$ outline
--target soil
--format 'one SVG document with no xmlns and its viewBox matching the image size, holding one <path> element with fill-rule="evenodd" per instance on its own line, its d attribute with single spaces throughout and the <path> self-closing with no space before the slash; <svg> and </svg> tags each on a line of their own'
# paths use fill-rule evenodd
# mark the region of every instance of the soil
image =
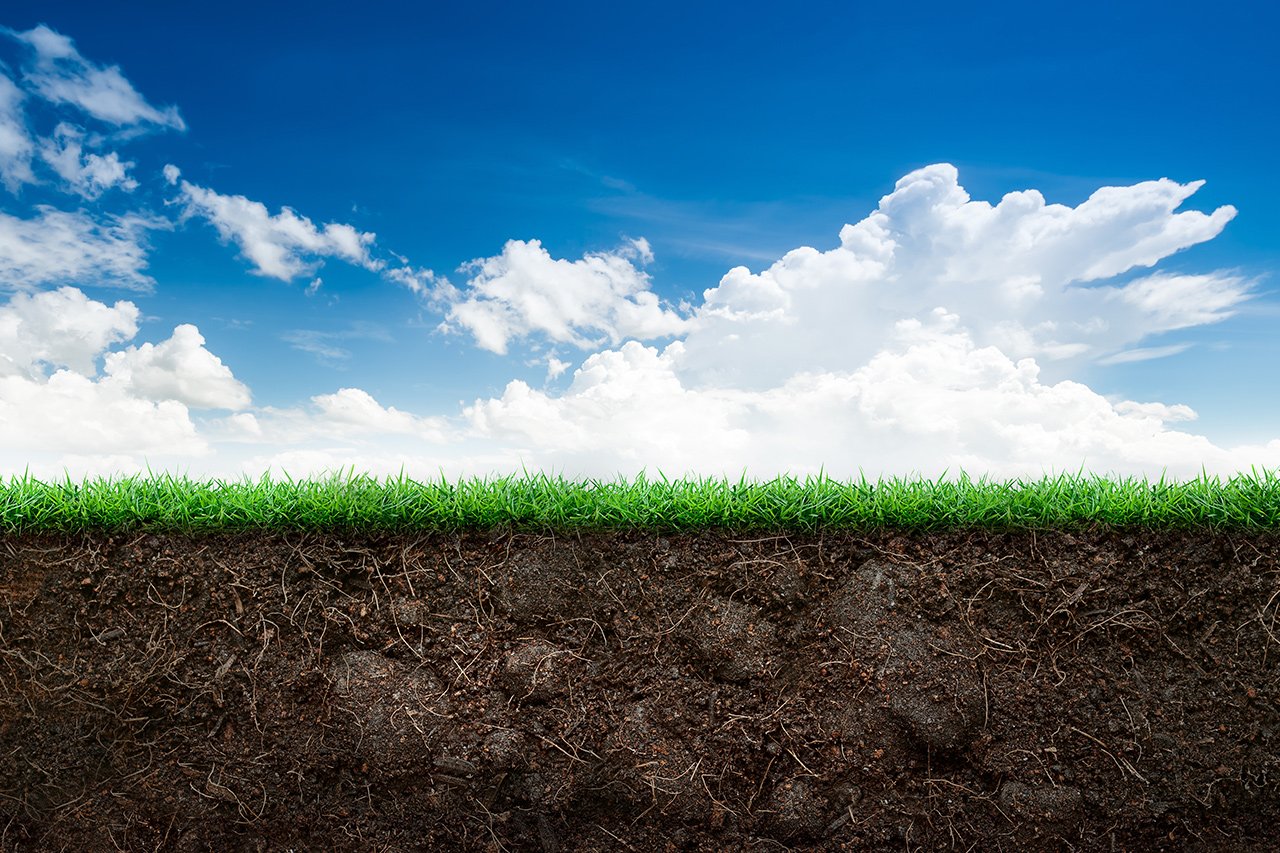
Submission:
<svg viewBox="0 0 1280 853">
<path fill-rule="evenodd" d="M 7 850 L 410 850 L 542 851 L 823 850 L 1273 850 L 1280 807 L 1280 532 L 1085 529 L 1076 531 L 823 532 L 360 532 L 80 533 L 0 538 L 0 848 Z"/>
</svg>

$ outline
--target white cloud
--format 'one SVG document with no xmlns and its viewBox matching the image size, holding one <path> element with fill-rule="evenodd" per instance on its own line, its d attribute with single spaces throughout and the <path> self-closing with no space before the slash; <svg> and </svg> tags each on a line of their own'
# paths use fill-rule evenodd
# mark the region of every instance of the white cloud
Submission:
<svg viewBox="0 0 1280 853">
<path fill-rule="evenodd" d="M 547 376 L 548 380 L 554 379 L 560 376 L 572 365 L 568 362 L 561 360 L 554 356 L 548 356 L 548 371 Z"/>
<path fill-rule="evenodd" d="M 332 366 L 336 363 L 350 359 L 352 355 L 351 351 L 345 348 L 326 343 L 326 334 L 315 330 L 295 330 L 281 335 L 281 339 L 287 342 L 295 349 L 315 355 L 319 362 L 328 366 Z"/>
<path fill-rule="evenodd" d="M 264 204 L 239 195 L 227 196 L 183 180 L 179 183 L 181 195 L 177 202 L 183 205 L 182 221 L 197 215 L 207 219 L 214 225 L 223 241 L 233 240 L 254 267 L 253 273 L 286 281 L 304 275 L 312 275 L 320 265 L 319 261 L 305 262 L 302 256 L 335 257 L 373 271 L 383 269 L 384 262 L 370 258 L 369 247 L 375 242 L 375 233 L 358 231 L 348 224 L 329 223 L 318 229 L 309 218 L 299 216 L 288 206 L 272 217 Z M 175 167 L 166 166 L 164 172 L 169 183 L 177 182 L 180 174 Z"/>
<path fill-rule="evenodd" d="M 1151 274 L 1122 285 L 1079 285 L 1145 265 L 1218 234 L 1235 210 L 1172 212 L 1201 182 L 1184 185 L 1165 180 L 1100 190 L 1077 208 L 1046 204 L 1037 192 L 1011 193 L 996 207 L 968 200 L 951 165 L 938 164 L 906 175 L 870 216 L 841 230 L 841 245 L 827 252 L 798 248 L 759 274 L 737 267 L 706 293 L 685 337 L 660 351 L 634 342 L 589 357 L 560 397 L 512 381 L 499 399 L 478 400 L 463 411 L 476 433 L 518 450 L 532 464 L 581 476 L 634 475 L 642 466 L 665 471 L 770 477 L 779 472 L 881 476 L 966 471 L 1000 477 L 1038 477 L 1053 470 L 1195 475 L 1201 468 L 1226 473 L 1280 463 L 1280 443 L 1227 449 L 1167 425 L 1197 417 L 1185 404 L 1109 400 L 1069 377 L 1070 369 L 1089 360 L 1117 362 L 1170 355 L 1186 346 L 1134 349 L 1127 345 L 1159 332 L 1219 321 L 1250 295 L 1251 284 L 1236 276 Z M 1046 364 L 1062 375 L 1046 379 Z"/>
<path fill-rule="evenodd" d="M 452 331 L 449 320 L 470 331 L 480 347 L 498 354 L 506 354 L 509 340 L 540 332 L 554 340 L 587 349 L 631 337 L 646 339 L 674 335 L 688 329 L 688 322 L 673 312 L 660 308 L 657 296 L 648 289 L 650 277 L 636 266 L 653 260 L 648 242 L 639 238 L 612 252 L 591 253 L 576 261 L 553 259 L 539 241 L 508 240 L 500 256 L 474 260 L 462 268 L 473 272 L 466 301 L 455 301 L 441 330 Z M 604 332 L 604 338 L 587 339 L 579 331 Z"/>
<path fill-rule="evenodd" d="M 359 431 L 371 431 L 381 433 L 413 433 L 419 430 L 419 419 L 393 407 L 382 407 L 367 393 L 357 388 L 344 388 L 333 394 L 314 396 L 312 400 L 329 423 L 351 427 Z"/>
<path fill-rule="evenodd" d="M 243 409 L 251 403 L 249 389 L 237 380 L 219 358 L 204 347 L 205 339 L 194 325 L 182 324 L 174 328 L 171 338 L 158 344 L 145 343 L 106 355 L 104 364 L 105 382 L 119 383 L 137 397 L 155 401 L 176 400 L 194 408 Z"/>
<path fill-rule="evenodd" d="M 1156 262 L 1160 257 L 1215 237 L 1236 212 L 1228 205 L 1206 214 L 1171 211 L 1204 182 L 1180 185 L 1166 179 L 1098 191 L 1077 208 L 1046 203 L 1036 190 L 1007 194 L 997 206 L 969 200 L 951 164 L 937 164 L 907 174 L 869 217 L 840 230 L 840 246 L 824 252 L 808 247 L 793 250 L 759 274 L 738 266 L 708 291 L 685 340 L 687 355 L 680 377 L 689 384 L 761 389 L 775 387 L 797 371 L 848 370 L 863 364 L 883 348 L 895 321 L 942 306 L 959 316 L 979 346 L 996 345 L 1012 358 L 1038 357 L 1050 379 L 1068 378 L 1087 362 L 1122 350 L 1151 334 L 1230 317 L 1234 306 L 1249 298 L 1253 283 L 1232 275 L 1181 276 L 1158 273 L 1120 286 L 1082 284 Z"/>
<path fill-rule="evenodd" d="M 35 147 L 28 131 L 22 110 L 23 94 L 7 75 L 0 73 L 0 178 L 9 192 L 16 193 L 23 184 L 37 182 L 30 166 Z"/>
<path fill-rule="evenodd" d="M 446 418 L 417 416 L 391 406 L 384 407 L 365 391 L 357 388 L 341 388 L 336 393 L 311 396 L 309 408 L 265 406 L 252 413 L 245 413 L 211 421 L 209 435 L 229 442 L 262 444 L 278 454 L 284 448 L 296 448 L 308 444 L 332 445 L 335 440 L 348 442 L 361 452 L 393 456 L 423 451 L 424 445 L 445 445 L 462 437 L 457 429 L 449 426 Z M 392 447 L 398 436 L 402 450 L 398 455 Z"/>
<path fill-rule="evenodd" d="M 184 131 L 186 127 L 175 106 L 159 110 L 147 103 L 123 75 L 118 66 L 102 67 L 88 61 L 77 51 L 72 40 L 42 24 L 24 33 L 5 28 L 4 32 L 33 49 L 35 53 L 35 66 L 25 70 L 24 79 L 40 96 L 53 103 L 65 103 L 77 107 L 96 119 L 118 126 L 129 126 L 150 124 Z"/>
<path fill-rule="evenodd" d="M 138 187 L 138 182 L 128 175 L 128 170 L 137 164 L 131 161 L 122 162 L 116 152 L 109 152 L 105 157 L 94 153 L 84 154 L 82 145 L 83 133 L 69 124 L 60 123 L 55 130 L 54 136 L 41 142 L 41 156 L 63 179 L 70 190 L 89 200 L 97 199 L 103 192 L 115 186 L 129 193 Z"/>
<path fill-rule="evenodd" d="M 30 379 L 43 378 L 46 374 L 43 365 L 69 369 L 87 377 L 96 375 L 95 359 L 111 344 L 131 339 L 137 333 L 139 312 L 133 302 L 117 301 L 113 307 L 91 300 L 79 289 L 64 286 L 56 290 L 32 295 L 20 293 L 13 295 L 8 304 L 0 307 L 0 376 L 14 376 Z"/>
<path fill-rule="evenodd" d="M 1110 365 L 1135 362 L 1163 358 L 1180 353 L 1190 348 L 1191 344 L 1176 344 L 1158 347 L 1141 347 L 1124 350 L 1097 360 L 1098 365 Z"/>
<path fill-rule="evenodd" d="M 131 214 L 110 217 L 100 223 L 81 211 L 73 213 L 58 210 L 48 205 L 35 205 L 39 215 L 32 219 L 22 219 L 0 212 L 0 289 L 29 290 L 43 285 L 72 283 L 109 285 L 149 292 L 155 282 L 141 271 L 147 266 L 145 238 L 147 229 L 171 229 L 173 224 L 162 218 Z"/>
<path fill-rule="evenodd" d="M 174 400 L 154 401 L 134 397 L 122 383 L 96 381 L 71 371 L 59 370 L 45 382 L 35 382 L 16 376 L 0 377 L 0 443 L 8 452 L 52 450 L 62 453 L 94 454 L 163 452 L 187 455 L 202 455 L 208 452 L 208 444 L 196 432 L 185 405 Z"/>
<path fill-rule="evenodd" d="M 131 339 L 137 332 L 138 308 L 124 300 L 111 307 L 90 299 L 73 287 L 31 295 L 18 293 L 0 308 L 0 446 L 4 464 L 14 466 L 14 474 L 28 463 L 50 457 L 84 472 L 102 473 L 99 467 L 85 462 L 92 456 L 135 462 L 141 454 L 168 454 L 173 457 L 204 456 L 212 450 L 189 416 L 189 407 L 241 409 L 249 404 L 248 391 L 219 359 L 203 347 L 204 339 L 193 325 L 179 325 L 169 339 L 157 345 L 146 343 L 116 352 L 105 352 L 110 345 Z M 98 379 L 95 364 L 99 356 L 104 357 L 104 375 Z"/>
<path fill-rule="evenodd" d="M 397 254 L 396 257 L 403 263 L 401 267 L 387 269 L 383 274 L 388 279 L 404 286 L 416 295 L 425 296 L 431 295 L 435 290 L 443 282 L 447 289 L 451 289 L 446 280 L 436 276 L 434 272 L 429 269 L 415 268 L 408 263 L 408 259 Z"/>
<path fill-rule="evenodd" d="M 970 474 L 1001 479 L 1068 472 L 1183 478 L 1280 466 L 1280 442 L 1224 448 L 1176 426 L 1198 415 L 1181 401 L 1110 400 L 1070 376 L 1076 366 L 1170 355 L 1183 345 L 1137 347 L 1148 335 L 1220 321 L 1250 296 L 1251 283 L 1235 276 L 1147 274 L 1120 285 L 1097 279 L 1145 265 L 1217 234 L 1234 211 L 1173 213 L 1194 186 L 1158 181 L 1100 191 L 1076 208 L 1045 204 L 1035 191 L 1009 194 L 999 206 L 970 202 L 951 167 L 941 164 L 908 174 L 868 217 L 841 230 L 840 245 L 828 251 L 799 248 L 761 272 L 731 269 L 687 320 L 658 309 L 638 264 L 647 261 L 647 245 L 573 261 L 555 260 L 536 242 L 509 242 L 501 255 L 477 262 L 466 299 L 447 282 L 404 264 L 404 286 L 473 314 L 450 312 L 449 321 L 469 329 L 481 347 L 500 352 L 512 338 L 536 334 L 582 346 L 592 331 L 607 339 L 685 333 L 661 349 L 632 340 L 588 356 L 559 395 L 512 380 L 499 398 L 476 399 L 455 417 L 422 416 L 381 403 L 355 386 L 312 396 L 306 408 L 263 407 L 205 420 L 191 433 L 185 402 L 139 399 L 143 394 L 181 396 L 169 383 L 181 360 L 131 348 L 133 362 L 164 365 L 161 381 L 127 384 L 113 373 L 97 383 L 67 372 L 54 376 L 78 403 L 49 404 L 17 373 L 3 381 L 24 383 L 5 402 L 33 395 L 37 413 L 86 406 L 105 453 L 136 460 L 141 452 L 107 429 L 123 420 L 112 404 L 140 406 L 126 416 L 156 421 L 166 440 L 145 458 L 182 466 L 206 444 L 218 452 L 200 457 L 199 476 L 313 476 L 347 467 L 377 476 L 405 473 L 423 480 L 541 470 L 573 478 L 652 474 L 767 478 L 824 472 L 837 479 Z M 35 419 L 46 467 L 74 463 L 90 451 L 48 414 Z M 132 333 L 124 321 L 96 318 L 100 338 Z M 0 447 L 15 423 L 12 409 L 0 409 Z M 549 375 L 567 371 L 568 363 L 548 354 Z M 201 370 L 221 364 L 209 354 Z M 204 344 L 188 336 L 187 351 Z"/>
<path fill-rule="evenodd" d="M 955 315 L 940 313 L 926 323 L 905 319 L 895 329 L 894 343 L 857 370 L 799 373 L 777 387 L 761 391 L 683 387 L 677 373 L 687 353 L 679 341 L 660 351 L 634 342 L 588 358 L 565 393 L 557 398 L 515 380 L 499 399 L 480 400 L 463 410 L 476 432 L 518 449 L 532 468 L 564 471 L 568 477 L 633 477 L 642 469 L 655 472 L 768 479 L 781 472 L 803 477 L 823 470 L 832 477 L 941 476 L 944 471 L 1037 479 L 1047 473 L 1085 471 L 1158 474 L 1166 466 L 1172 476 L 1195 476 L 1203 463 L 1210 472 L 1233 472 L 1249 464 L 1280 465 L 1280 440 L 1265 447 L 1220 449 L 1201 436 L 1168 429 L 1167 423 L 1196 417 L 1187 406 L 1124 401 L 1115 405 L 1078 382 L 1042 383 L 1034 359 L 1011 360 L 995 347 L 977 348 Z"/>
</svg>

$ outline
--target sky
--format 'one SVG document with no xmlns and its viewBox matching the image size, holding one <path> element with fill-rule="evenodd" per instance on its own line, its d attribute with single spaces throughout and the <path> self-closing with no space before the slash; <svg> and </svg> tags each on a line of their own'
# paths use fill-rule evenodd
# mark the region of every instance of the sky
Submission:
<svg viewBox="0 0 1280 853">
<path fill-rule="evenodd" d="M 1062 473 L 1178 480 L 1280 469 L 1280 184 L 1274 164 L 1277 9 L 1257 2 L 831 3 L 469 4 L 315 3 L 123 4 L 17 1 L 0 8 L 0 477 L 91 478 L 170 473 L 195 479 L 321 478 L 338 471 L 436 481 L 540 472 L 569 479 L 832 477 L 1037 479 Z"/>
</svg>

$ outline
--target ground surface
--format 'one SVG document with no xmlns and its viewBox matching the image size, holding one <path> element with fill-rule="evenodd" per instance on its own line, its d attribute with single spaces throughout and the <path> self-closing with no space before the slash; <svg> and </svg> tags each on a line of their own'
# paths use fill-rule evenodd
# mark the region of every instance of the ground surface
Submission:
<svg viewBox="0 0 1280 853">
<path fill-rule="evenodd" d="M 1087 532 L 898 534 L 560 533 L 59 535 L 0 538 L 0 848 L 8 850 L 934 850 L 1271 850 L 1280 815 L 1280 534 L 1092 530 Z"/>
</svg>

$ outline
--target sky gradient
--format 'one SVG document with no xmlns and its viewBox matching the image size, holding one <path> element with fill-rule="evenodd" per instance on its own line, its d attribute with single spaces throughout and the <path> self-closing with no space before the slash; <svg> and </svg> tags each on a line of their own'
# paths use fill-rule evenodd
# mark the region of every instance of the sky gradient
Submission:
<svg viewBox="0 0 1280 853">
<path fill-rule="evenodd" d="M 776 475 L 1037 477 L 1062 471 L 1173 479 L 1280 467 L 1280 285 L 1280 185 L 1271 161 L 1280 121 L 1271 104 L 1280 66 L 1270 43 L 1280 12 L 1258 3 L 1067 4 L 811 4 L 785 12 L 771 4 L 553 4 L 310 4 L 305 16 L 258 2 L 208 7 L 13 2 L 0 16 L 0 477 L 28 472 L 43 479 L 168 471 L 197 478 L 308 477 L 336 470 L 437 479 L 542 471 L 574 478 Z"/>
</svg>

